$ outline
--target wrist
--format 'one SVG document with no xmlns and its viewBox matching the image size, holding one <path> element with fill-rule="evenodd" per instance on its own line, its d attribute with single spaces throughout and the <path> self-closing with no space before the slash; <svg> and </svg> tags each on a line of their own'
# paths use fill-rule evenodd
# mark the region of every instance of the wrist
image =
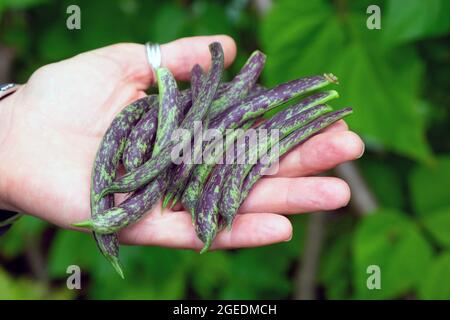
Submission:
<svg viewBox="0 0 450 320">
<path fill-rule="evenodd" d="M 13 111 L 13 106 L 15 98 L 17 93 L 12 93 L 7 96 L 0 98 L 0 209 L 16 211 L 16 208 L 9 202 L 8 197 L 9 190 L 8 185 L 10 184 L 11 178 L 12 168 L 8 168 L 7 162 L 5 159 L 9 151 L 7 146 L 9 138 L 9 132 L 11 131 Z"/>
</svg>

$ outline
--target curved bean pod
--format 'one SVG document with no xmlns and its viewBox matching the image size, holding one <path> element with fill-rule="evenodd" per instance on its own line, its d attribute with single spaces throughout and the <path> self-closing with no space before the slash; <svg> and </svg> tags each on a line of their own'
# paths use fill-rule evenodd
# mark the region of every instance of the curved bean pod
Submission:
<svg viewBox="0 0 450 320">
<path fill-rule="evenodd" d="M 212 172 L 210 178 L 209 178 L 196 209 L 195 224 L 196 233 L 199 238 L 204 244 L 204 246 L 200 253 L 206 252 L 209 248 L 217 233 L 218 227 L 218 203 L 220 198 L 223 182 L 229 168 L 229 165 L 223 164 L 221 165 L 217 165 Z"/>
<path fill-rule="evenodd" d="M 136 124 L 144 112 L 148 111 L 152 103 L 152 97 L 145 97 L 124 108 L 115 118 L 106 132 L 101 142 L 95 157 L 91 178 L 90 205 L 91 203 L 91 217 L 94 219 L 102 215 L 104 211 L 110 208 L 114 205 L 114 200 L 112 194 L 98 200 L 98 196 L 103 188 L 104 188 L 114 181 L 117 170 L 126 139 L 130 132 L 132 127 Z M 112 234 L 102 235 L 93 233 L 98 247 L 105 257 L 119 274 L 123 279 L 123 273 L 119 259 L 119 242 L 116 234 Z"/>
<path fill-rule="evenodd" d="M 185 118 L 181 124 L 181 127 L 185 129 L 191 129 L 195 121 L 202 121 L 206 116 L 209 108 L 216 94 L 222 76 L 224 65 L 224 55 L 222 47 L 219 42 L 213 42 L 209 47 L 212 59 L 211 66 L 203 81 L 197 96 L 197 98 L 193 103 L 192 107 L 188 112 Z"/>
<path fill-rule="evenodd" d="M 182 194 L 181 201 L 183 205 L 186 210 L 190 211 L 194 222 L 195 216 L 195 209 L 199 200 L 200 196 L 205 185 L 207 179 L 214 168 L 216 163 L 218 163 L 218 158 L 223 156 L 227 151 L 230 147 L 234 147 L 234 142 L 245 134 L 245 131 L 253 125 L 253 120 L 248 123 L 243 125 L 243 127 L 238 129 L 233 130 L 231 134 L 227 135 L 225 141 L 225 145 L 223 149 L 223 154 L 219 155 L 218 156 L 213 163 L 203 163 L 195 166 L 194 170 L 188 183 Z"/>
<path fill-rule="evenodd" d="M 127 140 L 122 158 L 123 164 L 127 172 L 130 172 L 141 165 L 150 158 L 155 137 L 157 126 L 158 108 L 156 107 L 157 103 L 157 98 L 155 101 L 154 106 L 146 113 L 142 117 L 139 121 L 133 128 Z"/>
<path fill-rule="evenodd" d="M 272 130 L 274 129 L 278 130 L 278 136 L 269 135 L 264 143 L 260 143 L 256 147 L 250 148 L 247 153 L 244 149 L 240 156 L 246 152 L 249 160 L 248 163 L 234 165 L 224 184 L 224 191 L 220 203 L 220 213 L 226 222 L 228 227 L 231 227 L 232 222 L 240 204 L 242 183 L 248 173 L 253 166 L 251 159 L 258 160 L 264 152 L 268 150 L 276 143 L 291 133 L 324 114 L 329 112 L 333 109 L 327 105 L 321 104 L 305 109 L 306 104 L 300 103 L 294 107 L 283 111 L 279 113 L 273 118 L 259 126 L 260 129 Z"/>
<path fill-rule="evenodd" d="M 257 50 L 252 53 L 239 72 L 229 83 L 228 89 L 213 101 L 208 116 L 209 118 L 213 118 L 249 94 L 251 90 L 255 85 L 264 67 L 266 56 L 260 51 Z"/>
<path fill-rule="evenodd" d="M 158 121 L 155 144 L 152 153 L 153 158 L 159 154 L 164 146 L 168 145 L 170 140 L 172 131 L 176 129 L 178 125 L 180 117 L 182 116 L 178 101 L 179 94 L 176 82 L 170 71 L 166 68 L 158 68 L 156 73 L 159 92 L 159 104 Z"/>
<path fill-rule="evenodd" d="M 279 157 L 285 154 L 295 147 L 304 142 L 312 136 L 333 123 L 349 115 L 354 111 L 350 108 L 343 108 L 345 109 L 338 110 L 325 115 L 313 121 L 307 125 L 295 131 L 284 139 L 280 141 L 279 148 Z M 241 198 L 240 202 L 242 203 L 248 195 L 251 189 L 254 185 L 267 171 L 277 158 L 270 158 L 265 161 L 260 161 L 252 167 L 245 179 L 241 189 Z"/>
<path fill-rule="evenodd" d="M 127 140 L 122 159 L 122 161 L 127 172 L 130 172 L 149 160 L 153 149 L 153 145 L 157 128 L 157 120 L 159 111 L 158 107 L 158 100 L 156 97 L 151 101 L 153 101 L 151 109 L 143 115 L 139 121 L 133 128 Z M 190 89 L 179 91 L 178 101 L 182 119 L 192 105 L 191 93 Z"/>
<path fill-rule="evenodd" d="M 281 104 L 297 96 L 316 90 L 336 81 L 337 83 L 337 78 L 331 74 L 324 74 L 326 75 L 302 78 L 279 85 L 271 89 L 264 90 L 259 94 L 249 96 L 242 101 L 230 107 L 211 121 L 211 127 L 219 130 L 223 132 L 228 128 L 235 128 L 241 126 L 245 121 L 259 117 L 269 110 L 271 110 Z M 328 91 L 324 95 L 330 99 L 337 97 L 337 91 Z M 312 99 L 320 99 L 314 94 Z M 212 143 L 206 147 L 211 147 Z M 184 170 L 188 172 L 191 170 Z"/>
<path fill-rule="evenodd" d="M 224 89 L 219 88 L 216 97 L 212 103 L 208 115 L 209 119 L 213 118 L 249 94 L 253 95 L 261 93 L 266 89 L 256 84 L 266 60 L 266 56 L 258 50 L 253 52 L 239 72 L 233 80 L 226 84 Z M 186 164 L 184 163 L 178 166 L 173 176 L 173 182 L 163 203 L 164 208 L 173 197 L 172 205 L 173 207 L 183 195 L 183 191 L 188 183 L 192 173 L 195 169 L 194 163 Z M 195 77 L 194 73 L 199 71 L 192 69 L 192 91 L 194 95 L 194 88 L 197 86 L 194 81 Z M 194 212 L 193 206 L 190 212 Z"/>
<path fill-rule="evenodd" d="M 295 97 L 314 91 L 337 81 L 337 78 L 331 74 L 326 74 L 322 76 L 316 76 L 306 77 L 290 81 L 279 85 L 273 88 L 267 90 L 258 95 L 248 97 L 228 108 L 211 120 L 210 127 L 221 130 L 238 127 L 248 120 L 256 118 L 268 111 Z"/>
<path fill-rule="evenodd" d="M 161 198 L 167 185 L 166 177 L 166 173 L 163 173 L 147 185 L 141 188 L 134 193 L 122 203 L 118 206 L 107 210 L 103 215 L 92 221 L 92 226 L 91 226 L 96 233 L 107 234 L 118 231 L 140 220 L 144 215 L 146 213 L 153 209 Z"/>
<path fill-rule="evenodd" d="M 82 222 L 84 226 L 93 228 L 96 232 L 105 234 L 115 232 L 137 221 L 156 204 L 161 197 L 165 190 L 167 185 L 167 174 L 165 172 L 147 185 L 139 189 L 131 196 L 118 206 L 105 211 L 102 215 L 97 217 L 91 221 Z M 157 70 L 159 94 L 158 130 L 156 136 L 155 146 L 152 156 L 157 157 L 162 147 L 168 143 L 172 131 L 177 127 L 179 120 L 182 115 L 182 110 L 178 106 L 178 98 L 179 94 L 175 80 L 168 69 L 161 68 Z"/>
<path fill-rule="evenodd" d="M 191 87 L 192 101 L 194 101 L 197 99 L 203 83 L 202 78 L 204 75 L 202 67 L 199 64 L 195 64 L 191 71 Z"/>
<path fill-rule="evenodd" d="M 212 100 L 216 93 L 222 75 L 224 59 L 223 55 L 223 51 L 220 43 L 213 43 L 209 46 L 212 57 L 212 64 L 210 69 L 207 74 L 201 90 L 196 101 L 194 101 L 192 106 L 181 123 L 180 127 L 189 131 L 191 138 L 195 133 L 193 129 L 193 124 L 197 121 L 202 121 L 205 117 Z M 171 142 L 160 152 L 158 157 L 153 157 L 135 170 L 124 175 L 102 190 L 100 197 L 116 192 L 119 193 L 124 193 L 136 190 L 149 182 L 165 169 L 171 164 L 171 152 L 175 142 Z M 186 139 L 189 144 L 191 139 Z"/>
</svg>

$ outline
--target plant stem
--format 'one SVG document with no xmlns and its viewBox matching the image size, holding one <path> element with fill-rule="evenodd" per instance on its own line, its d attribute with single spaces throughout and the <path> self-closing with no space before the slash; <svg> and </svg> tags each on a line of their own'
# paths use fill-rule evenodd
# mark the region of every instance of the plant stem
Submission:
<svg viewBox="0 0 450 320">
<path fill-rule="evenodd" d="M 322 244 L 325 237 L 326 227 L 326 222 L 327 214 L 323 212 L 312 213 L 309 219 L 305 249 L 301 258 L 301 262 L 296 275 L 296 280 L 297 288 L 294 299 L 305 300 L 311 300 L 315 299 L 316 276 L 319 266 Z"/>
<path fill-rule="evenodd" d="M 334 169 L 339 177 L 346 181 L 349 185 L 352 193 L 351 205 L 354 209 L 357 214 L 361 216 L 372 214 L 379 206 L 377 201 L 372 191 L 371 191 L 363 177 L 361 175 L 358 168 L 354 163 L 349 162 L 340 165 Z"/>
</svg>

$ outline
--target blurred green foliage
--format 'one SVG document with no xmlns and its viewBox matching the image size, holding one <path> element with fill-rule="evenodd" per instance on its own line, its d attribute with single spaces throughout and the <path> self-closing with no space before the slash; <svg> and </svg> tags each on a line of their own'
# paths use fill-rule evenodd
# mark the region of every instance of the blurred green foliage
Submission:
<svg viewBox="0 0 450 320">
<path fill-rule="evenodd" d="M 267 67 L 263 74 L 263 84 L 270 85 L 305 75 L 332 72 L 339 77 L 341 98 L 335 104 L 354 106 L 355 114 L 347 120 L 352 129 L 362 135 L 367 145 L 366 156 L 356 162 L 381 207 L 362 219 L 351 211 L 329 220 L 317 277 L 317 295 L 330 299 L 382 299 L 399 298 L 450 299 L 450 202 L 449 61 L 450 3 L 444 0 L 420 1 L 385 0 L 275 1 L 266 16 L 260 16 L 252 0 L 218 1 L 195 0 L 149 1 L 125 0 L 113 1 L 0 0 L 0 42 L 15 50 L 14 81 L 24 82 L 36 68 L 87 50 L 122 41 L 143 42 L 147 41 L 166 42 L 183 36 L 225 33 L 235 38 L 240 52 L 228 76 L 235 73 L 252 50 L 261 48 L 268 56 Z M 191 298 L 289 298 L 296 295 L 295 273 L 301 263 L 308 216 L 293 217 L 294 237 L 290 242 L 261 248 L 214 252 L 201 256 L 192 251 L 147 247 L 124 247 L 121 253 L 127 280 L 121 280 L 99 254 L 90 236 L 70 231 L 58 230 L 32 217 L 24 217 L 0 240 L 0 298 L 83 298 L 146 299 Z M 83 272 L 82 291 L 65 290 L 66 267 L 73 264 L 81 266 Z M 66 7 L 71 4 L 79 4 L 82 15 L 82 29 L 71 31 L 66 28 Z M 366 7 L 377 3 L 381 9 L 381 30 L 369 30 L 366 26 Z M 366 284 L 368 265 L 380 265 L 382 275 L 381 290 L 368 290 Z M 44 260 L 43 271 L 33 265 L 30 251 L 38 248 Z"/>
</svg>

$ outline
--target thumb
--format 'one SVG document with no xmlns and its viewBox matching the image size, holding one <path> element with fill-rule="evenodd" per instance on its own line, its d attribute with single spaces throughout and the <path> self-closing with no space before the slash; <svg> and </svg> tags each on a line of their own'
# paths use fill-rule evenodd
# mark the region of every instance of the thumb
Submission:
<svg viewBox="0 0 450 320">
<path fill-rule="evenodd" d="M 204 70 L 208 70 L 211 62 L 211 58 L 208 45 L 213 42 L 220 42 L 223 48 L 225 67 L 227 67 L 234 61 L 236 54 L 236 45 L 233 39 L 226 35 L 217 35 L 213 36 L 202 36 L 183 38 L 161 45 L 161 62 L 162 66 L 167 67 L 174 75 L 176 79 L 184 81 L 190 79 L 190 72 L 193 66 L 198 63 L 202 66 Z M 133 43 L 120 43 L 95 50 L 94 52 L 113 60 L 117 63 L 122 70 L 125 78 L 138 83 L 143 91 L 149 86 L 155 82 L 155 75 L 147 60 L 145 45 Z"/>
</svg>

